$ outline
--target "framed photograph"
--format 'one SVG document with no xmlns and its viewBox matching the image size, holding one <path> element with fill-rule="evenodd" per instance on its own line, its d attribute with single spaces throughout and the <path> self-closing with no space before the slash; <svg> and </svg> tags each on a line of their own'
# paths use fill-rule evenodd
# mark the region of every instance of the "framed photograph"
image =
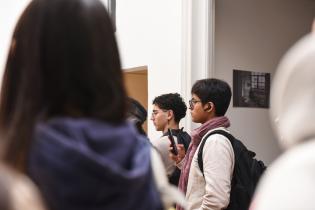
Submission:
<svg viewBox="0 0 315 210">
<path fill-rule="evenodd" d="M 270 73 L 265 73 L 249 71 L 239 70 L 233 70 L 233 107 L 248 107 L 265 108 L 269 108 L 270 88 Z"/>
</svg>

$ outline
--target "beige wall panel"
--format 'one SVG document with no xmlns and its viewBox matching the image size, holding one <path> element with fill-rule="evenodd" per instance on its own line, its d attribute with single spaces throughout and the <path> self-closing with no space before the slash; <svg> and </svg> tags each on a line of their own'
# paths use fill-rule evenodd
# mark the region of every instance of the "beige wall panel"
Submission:
<svg viewBox="0 0 315 210">
<path fill-rule="evenodd" d="M 127 91 L 129 96 L 137 100 L 148 110 L 148 86 L 147 71 L 145 70 L 140 70 L 142 71 L 138 71 L 126 72 L 124 73 L 125 79 L 125 83 Z M 146 121 L 143 126 L 145 131 L 147 132 L 147 124 L 148 122 Z"/>
</svg>

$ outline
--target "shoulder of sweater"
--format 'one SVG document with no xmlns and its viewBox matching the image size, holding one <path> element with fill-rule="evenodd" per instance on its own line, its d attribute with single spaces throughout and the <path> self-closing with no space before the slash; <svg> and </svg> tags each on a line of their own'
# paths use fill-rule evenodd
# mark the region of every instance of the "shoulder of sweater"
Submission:
<svg viewBox="0 0 315 210">
<path fill-rule="evenodd" d="M 210 133 L 217 130 L 222 130 L 228 133 L 230 133 L 230 131 L 224 127 L 217 127 L 219 128 L 212 129 L 207 132 L 203 137 L 202 140 Z M 214 136 L 219 136 L 225 138 L 227 138 L 219 134 L 214 134 L 212 135 L 207 138 L 212 138 Z"/>
<path fill-rule="evenodd" d="M 158 139 L 158 140 L 162 141 L 166 141 L 169 142 L 169 140 L 168 136 L 163 136 Z M 174 134 L 173 136 L 175 141 L 177 140 L 177 138 Z"/>
<path fill-rule="evenodd" d="M 228 138 L 222 135 L 218 134 L 214 134 L 209 136 L 205 143 L 205 148 L 207 144 L 208 145 L 215 144 L 220 145 L 228 145 L 232 148 L 231 142 L 230 142 Z M 208 131 L 204 136 L 202 140 L 202 141 L 206 140 L 204 138 L 210 133 L 216 130 L 223 130 L 229 133 L 231 133 L 227 129 L 223 127 L 219 127 Z"/>
<path fill-rule="evenodd" d="M 168 140 L 168 136 L 163 136 L 159 138 L 152 141 L 152 144 L 155 146 L 159 146 L 163 145 L 168 147 L 170 143 L 169 138 Z M 177 143 L 177 139 L 176 136 L 174 136 L 174 139 Z"/>
<path fill-rule="evenodd" d="M 234 152 L 233 147 L 229 139 L 222 135 L 218 134 L 214 134 L 210 136 L 209 136 L 204 145 L 203 152 L 203 154 L 211 154 L 217 153 L 215 154 L 221 153 L 219 154 L 223 155 L 223 153 L 228 154 L 232 157 L 234 157 Z M 208 131 L 210 132 L 219 129 L 220 129 L 224 130 L 228 132 L 228 130 L 227 129 L 222 127 L 223 128 L 219 128 Z M 198 152 L 200 148 L 201 143 L 198 148 Z M 207 132 L 206 136 L 208 134 Z M 204 140 L 205 139 L 201 140 L 204 141 Z"/>
</svg>

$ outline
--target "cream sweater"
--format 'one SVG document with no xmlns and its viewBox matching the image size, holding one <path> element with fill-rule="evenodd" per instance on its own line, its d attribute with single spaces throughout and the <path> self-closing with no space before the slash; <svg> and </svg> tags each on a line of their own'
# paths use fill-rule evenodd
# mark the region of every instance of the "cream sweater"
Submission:
<svg viewBox="0 0 315 210">
<path fill-rule="evenodd" d="M 166 172 L 167 176 L 170 176 L 174 171 L 176 167 L 174 163 L 174 161 L 169 158 L 169 153 L 170 141 L 168 138 L 168 136 L 162 136 L 162 137 L 151 141 L 152 143 L 156 148 L 159 152 L 161 156 Z M 177 144 L 177 138 L 178 137 L 174 136 L 174 139 Z"/>
<path fill-rule="evenodd" d="M 232 146 L 229 140 L 225 137 L 218 134 L 214 134 L 209 137 L 206 142 L 203 149 L 203 161 L 204 177 L 199 167 L 197 159 L 198 156 L 199 146 L 193 158 L 191 167 L 190 169 L 186 197 L 188 204 L 188 210 L 219 210 L 227 207 L 229 203 L 230 192 L 231 188 L 231 182 L 234 166 L 234 154 Z M 221 129 L 228 131 L 224 128 L 216 128 Z M 208 133 L 212 131 L 211 129 Z"/>
</svg>

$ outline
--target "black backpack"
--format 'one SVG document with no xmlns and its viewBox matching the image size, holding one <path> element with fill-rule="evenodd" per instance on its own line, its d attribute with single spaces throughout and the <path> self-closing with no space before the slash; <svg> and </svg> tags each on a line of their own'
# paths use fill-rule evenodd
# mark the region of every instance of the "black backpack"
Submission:
<svg viewBox="0 0 315 210">
<path fill-rule="evenodd" d="M 177 143 L 179 144 L 183 144 L 186 152 L 188 148 L 191 140 L 191 138 L 189 134 L 187 132 L 183 131 L 183 128 L 179 129 L 173 129 L 171 130 L 173 135 L 177 137 Z M 175 168 L 174 172 L 170 175 L 169 180 L 170 183 L 176 186 L 178 186 L 179 179 L 181 171 L 181 170 L 176 167 Z M 166 136 L 168 135 L 167 133 L 162 136 Z"/>
<path fill-rule="evenodd" d="M 257 184 L 266 167 L 263 162 L 254 158 L 256 154 L 253 152 L 247 149 L 245 145 L 239 140 L 227 132 L 223 130 L 215 130 L 207 135 L 201 143 L 198 153 L 198 164 L 201 171 L 203 173 L 202 151 L 205 143 L 209 136 L 215 134 L 219 134 L 224 136 L 229 139 L 232 145 L 234 151 L 235 161 L 234 169 L 233 174 L 231 185 L 230 202 L 227 208 L 229 210 L 246 210 L 248 209 L 253 195 Z"/>
</svg>

